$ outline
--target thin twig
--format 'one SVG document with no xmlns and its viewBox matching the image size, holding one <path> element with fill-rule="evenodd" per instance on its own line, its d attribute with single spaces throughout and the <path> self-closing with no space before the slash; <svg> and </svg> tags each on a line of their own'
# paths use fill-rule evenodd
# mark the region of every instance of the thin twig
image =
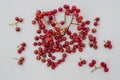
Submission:
<svg viewBox="0 0 120 80">
<path fill-rule="evenodd" d="M 90 72 L 92 73 L 98 69 L 103 68 L 100 66 L 98 67 L 94 66 L 95 68 Z"/>
<path fill-rule="evenodd" d="M 66 14 L 64 14 L 64 21 L 66 24 Z"/>
<path fill-rule="evenodd" d="M 14 58 L 12 59 L 19 60 L 18 58 Z"/>
<path fill-rule="evenodd" d="M 73 15 L 69 25 L 68 24 L 68 29 L 70 27 L 73 21 L 74 17 Z"/>
<path fill-rule="evenodd" d="M 75 23 L 71 23 L 75 25 L 79 25 L 81 24 Z"/>
<path fill-rule="evenodd" d="M 47 23 L 48 24 L 47 20 L 43 17 L 43 20 L 45 21 L 45 25 Z"/>
<path fill-rule="evenodd" d="M 16 25 L 16 27 L 19 22 L 14 22 L 16 23 L 11 23 L 8 25 Z"/>
</svg>

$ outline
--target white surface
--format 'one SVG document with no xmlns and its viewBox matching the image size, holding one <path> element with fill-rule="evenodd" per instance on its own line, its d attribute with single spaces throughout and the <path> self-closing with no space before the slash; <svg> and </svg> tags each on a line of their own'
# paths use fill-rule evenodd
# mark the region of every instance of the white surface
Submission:
<svg viewBox="0 0 120 80">
<path fill-rule="evenodd" d="M 120 0 L 0 0 L 0 80 L 119 80 L 120 78 L 119 74 L 120 70 L 120 62 L 119 64 L 120 58 L 120 29 L 120 25 L 119 27 L 120 21 L 120 5 L 119 7 Z M 100 16 L 101 20 L 100 25 L 100 27 L 98 27 L 98 31 L 96 35 L 97 37 L 98 35 L 99 46 L 100 46 L 98 50 L 94 50 L 89 48 L 85 48 L 84 52 L 82 54 L 78 53 L 73 55 L 69 55 L 65 63 L 64 63 L 58 67 L 54 70 L 50 70 L 52 69 L 46 67 L 46 65 L 41 63 L 41 62 L 35 60 L 35 55 L 33 54 L 33 50 L 36 49 L 32 46 L 33 40 L 34 42 L 33 37 L 35 34 L 35 27 L 31 24 L 31 20 L 32 20 L 34 16 L 35 10 L 39 9 L 44 10 L 49 10 L 54 8 L 58 8 L 58 7 L 63 5 L 64 4 L 75 5 L 80 8 L 81 8 L 82 15 L 87 19 L 93 19 L 97 16 Z M 98 62 L 103 61 L 107 62 L 109 66 L 110 70 L 109 73 L 104 73 L 103 70 L 98 70 L 91 74 L 90 71 L 92 70 L 87 65 L 81 68 L 77 66 L 77 64 L 79 57 L 81 57 L 87 60 L 97 59 Z M 24 53 L 22 53 L 26 60 L 23 66 L 19 66 L 16 61 L 11 58 L 15 57 L 19 57 L 21 56 L 16 53 L 17 48 L 16 47 L 19 43 L 24 41 L 27 42 L 27 47 Z M 24 23 L 19 25 L 22 27 L 22 31 L 19 33 L 14 32 L 14 27 L 10 27 L 8 24 L 14 21 L 14 16 L 19 16 L 24 18 Z M 113 45 L 113 49 L 111 50 L 106 49 L 102 48 L 103 40 L 107 40 L 109 39 L 112 41 Z"/>
</svg>

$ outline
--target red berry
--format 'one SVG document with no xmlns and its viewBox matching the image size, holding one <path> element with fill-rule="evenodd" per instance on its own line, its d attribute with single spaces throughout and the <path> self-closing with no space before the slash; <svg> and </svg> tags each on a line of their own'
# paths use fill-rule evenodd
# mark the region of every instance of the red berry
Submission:
<svg viewBox="0 0 120 80">
<path fill-rule="evenodd" d="M 24 57 L 19 57 L 21 58 L 18 60 L 23 61 L 25 60 Z"/>
<path fill-rule="evenodd" d="M 76 13 L 79 13 L 80 11 L 80 9 L 76 9 Z"/>
<path fill-rule="evenodd" d="M 82 66 L 84 64 L 82 62 L 78 62 L 78 66 Z"/>
<path fill-rule="evenodd" d="M 20 44 L 22 45 L 20 46 L 25 47 L 26 45 L 26 43 L 24 42 Z"/>
<path fill-rule="evenodd" d="M 65 25 L 63 24 L 66 22 L 62 21 L 60 23 L 61 25 Z"/>
<path fill-rule="evenodd" d="M 37 42 L 34 42 L 33 45 L 36 46 L 37 46 Z"/>
<path fill-rule="evenodd" d="M 73 5 L 72 8 L 73 12 L 74 11 L 77 9 L 75 5 Z"/>
<path fill-rule="evenodd" d="M 86 60 L 82 60 L 82 62 L 81 60 L 82 64 L 86 64 Z"/>
<path fill-rule="evenodd" d="M 40 39 L 38 38 L 40 37 L 36 36 L 34 38 L 36 41 Z"/>
<path fill-rule="evenodd" d="M 21 65 L 23 64 L 23 61 L 19 60 L 18 59 L 18 64 Z"/>
<path fill-rule="evenodd" d="M 64 11 L 63 10 L 62 7 L 59 7 L 58 10 L 60 12 Z"/>
<path fill-rule="evenodd" d="M 52 56 L 51 59 L 54 60 L 57 58 L 54 56 Z"/>
<path fill-rule="evenodd" d="M 17 27 L 15 28 L 16 32 L 20 32 L 21 28 L 20 30 L 20 27 Z"/>
<path fill-rule="evenodd" d="M 18 54 L 21 54 L 22 50 L 21 52 L 21 49 L 19 49 L 17 50 Z"/>
<path fill-rule="evenodd" d="M 88 21 L 87 19 L 86 24 L 89 25 L 90 23 L 89 19 Z"/>
<path fill-rule="evenodd" d="M 101 62 L 100 65 L 104 68 L 108 67 L 107 66 L 107 64 L 103 62 Z"/>
<path fill-rule="evenodd" d="M 111 49 L 112 49 L 112 45 L 109 45 L 108 48 Z"/>
<path fill-rule="evenodd" d="M 19 18 L 19 22 L 23 22 L 23 18 Z"/>
<path fill-rule="evenodd" d="M 37 57 L 36 55 L 36 60 L 40 60 L 41 58 L 39 54 Z"/>
<path fill-rule="evenodd" d="M 95 18 L 96 21 L 100 21 L 100 18 L 98 17 Z"/>
<path fill-rule="evenodd" d="M 36 24 L 36 21 L 34 20 L 32 20 L 32 24 Z"/>
<path fill-rule="evenodd" d="M 104 46 L 106 49 L 108 46 L 108 44 L 105 43 Z"/>
<path fill-rule="evenodd" d="M 15 20 L 18 21 L 19 21 L 19 17 L 15 17 Z"/>
<path fill-rule="evenodd" d="M 105 69 L 104 67 L 104 72 L 108 72 L 109 70 L 110 69 L 106 67 Z"/>
<path fill-rule="evenodd" d="M 67 57 L 67 54 L 63 53 L 65 54 L 62 54 L 62 57 L 65 58 Z"/>
<path fill-rule="evenodd" d="M 20 48 L 21 52 L 22 51 L 26 49 L 23 47 Z"/>
<path fill-rule="evenodd" d="M 96 33 L 97 30 L 94 28 L 92 29 L 92 33 Z"/>
<path fill-rule="evenodd" d="M 98 22 L 94 22 L 94 26 L 98 26 Z"/>
<path fill-rule="evenodd" d="M 96 60 L 92 60 L 92 64 L 95 65 L 96 64 Z"/>
<path fill-rule="evenodd" d="M 77 26 L 77 30 L 80 31 L 81 30 L 81 26 Z"/>
<path fill-rule="evenodd" d="M 51 22 L 51 26 L 54 27 L 56 26 L 56 23 L 55 22 Z"/>
<path fill-rule="evenodd" d="M 111 43 L 110 39 L 109 41 L 108 39 L 107 44 L 109 44 L 110 46 Z"/>
<path fill-rule="evenodd" d="M 91 63 L 89 63 L 89 66 L 91 67 L 95 66 Z"/>
<path fill-rule="evenodd" d="M 34 54 L 38 54 L 38 50 L 34 50 Z"/>
<path fill-rule="evenodd" d="M 69 5 L 65 5 L 67 4 L 63 5 L 63 8 L 68 9 L 69 9 Z"/>
<path fill-rule="evenodd" d="M 36 32 L 36 33 L 40 34 L 41 32 L 42 31 L 38 29 Z"/>
</svg>

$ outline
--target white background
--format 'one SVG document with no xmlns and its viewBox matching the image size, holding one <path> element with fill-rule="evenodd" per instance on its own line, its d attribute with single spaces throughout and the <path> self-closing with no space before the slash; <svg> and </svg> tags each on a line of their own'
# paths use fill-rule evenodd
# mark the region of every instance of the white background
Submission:
<svg viewBox="0 0 120 80">
<path fill-rule="evenodd" d="M 0 0 L 0 80 L 119 80 L 120 78 L 119 73 L 120 75 L 120 62 L 119 64 L 120 58 L 120 25 L 119 27 L 120 21 L 120 8 L 119 3 L 120 5 L 120 0 Z M 65 63 L 62 64 L 54 70 L 52 70 L 45 65 L 40 62 L 35 60 L 35 56 L 32 51 L 36 48 L 32 46 L 33 41 L 34 41 L 33 37 L 35 34 L 35 26 L 31 25 L 31 21 L 34 17 L 35 12 L 37 9 L 44 10 L 50 10 L 65 5 L 63 4 L 75 5 L 80 8 L 82 13 L 80 14 L 82 15 L 87 19 L 93 20 L 95 17 L 100 16 L 101 20 L 100 23 L 100 27 L 98 27 L 98 32 L 94 35 L 98 36 L 98 44 L 99 48 L 98 50 L 94 50 L 87 47 L 85 48 L 84 52 L 80 53 L 78 52 L 75 54 L 69 55 Z M 78 67 L 77 62 L 78 62 L 80 57 L 87 60 L 89 63 L 91 59 L 96 59 L 99 65 L 99 62 L 103 61 L 107 62 L 108 65 L 110 70 L 107 74 L 102 70 L 98 70 L 91 74 L 91 72 L 90 74 L 91 68 L 88 67 L 88 65 L 82 67 L 82 68 Z M 15 32 L 14 27 L 8 25 L 9 23 L 14 22 L 14 17 L 16 16 L 23 17 L 24 19 L 24 23 L 20 24 L 21 29 L 22 29 L 20 33 Z M 20 55 L 17 54 L 16 50 L 17 50 L 16 46 L 22 42 L 26 42 L 27 44 L 26 50 Z M 104 43 L 103 40 L 107 40 L 109 39 L 112 41 L 113 45 L 113 49 L 111 50 L 105 49 L 102 44 Z M 20 66 L 17 63 L 17 61 L 12 59 L 12 58 L 17 57 L 21 57 L 19 56 L 24 56 L 26 60 L 25 59 L 24 65 Z"/>
</svg>

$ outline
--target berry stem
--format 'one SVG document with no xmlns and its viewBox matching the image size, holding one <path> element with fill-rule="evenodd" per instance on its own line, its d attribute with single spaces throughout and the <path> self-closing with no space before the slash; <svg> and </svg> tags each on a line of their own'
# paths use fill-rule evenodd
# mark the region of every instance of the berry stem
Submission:
<svg viewBox="0 0 120 80">
<path fill-rule="evenodd" d="M 69 25 L 68 24 L 68 29 L 70 27 L 73 21 L 74 17 L 73 15 Z"/>
<path fill-rule="evenodd" d="M 48 24 L 47 20 L 43 17 L 43 20 L 45 21 L 45 25 L 47 23 Z"/>
<path fill-rule="evenodd" d="M 75 23 L 71 23 L 75 25 L 79 25 L 81 24 Z"/>
<path fill-rule="evenodd" d="M 94 66 L 94 69 L 90 72 L 92 73 L 98 69 L 103 68 L 100 66 L 98 67 Z"/>
<path fill-rule="evenodd" d="M 14 22 L 16 23 L 11 23 L 8 25 L 16 25 L 16 27 L 19 22 Z"/>
<path fill-rule="evenodd" d="M 66 24 L 66 14 L 64 14 L 64 21 Z"/>
<path fill-rule="evenodd" d="M 12 59 L 19 60 L 18 58 L 14 58 Z"/>
</svg>

